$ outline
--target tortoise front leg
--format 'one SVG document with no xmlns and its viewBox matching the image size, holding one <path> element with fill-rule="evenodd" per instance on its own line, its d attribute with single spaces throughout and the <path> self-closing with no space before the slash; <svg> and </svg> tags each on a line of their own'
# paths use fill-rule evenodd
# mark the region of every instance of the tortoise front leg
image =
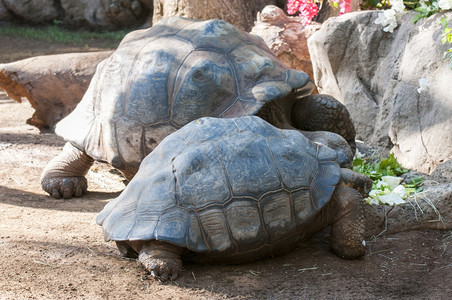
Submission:
<svg viewBox="0 0 452 300">
<path fill-rule="evenodd" d="M 356 150 L 356 145 L 355 141 L 356 131 L 347 108 L 337 100 L 329 95 L 317 94 L 306 96 L 302 93 L 295 93 L 294 97 L 296 98 L 291 110 L 292 115 L 291 120 L 292 124 L 298 129 L 306 131 L 326 131 L 335 133 L 341 135 L 348 143 L 352 149 L 353 155 Z"/>
<path fill-rule="evenodd" d="M 365 255 L 364 235 L 365 231 L 365 223 L 363 211 L 363 203 L 361 194 L 357 191 L 351 188 L 339 185 L 336 188 L 330 201 L 324 208 L 324 209 L 328 210 L 327 215 L 331 225 L 331 235 L 330 244 L 333 251 L 337 256 L 346 259 L 354 259 Z"/>
<path fill-rule="evenodd" d="M 62 152 L 48 163 L 41 176 L 41 187 L 54 198 L 63 198 L 67 199 L 73 196 L 80 197 L 87 189 L 87 179 L 84 177 L 93 163 L 93 159 L 84 152 L 67 142 Z"/>
<path fill-rule="evenodd" d="M 146 241 L 143 245 L 138 258 L 138 262 L 149 272 L 152 277 L 161 281 L 165 281 L 169 279 L 176 279 L 181 271 L 182 267 L 182 261 L 181 259 L 182 249 L 176 246 L 167 243 L 153 240 L 151 241 Z"/>
</svg>

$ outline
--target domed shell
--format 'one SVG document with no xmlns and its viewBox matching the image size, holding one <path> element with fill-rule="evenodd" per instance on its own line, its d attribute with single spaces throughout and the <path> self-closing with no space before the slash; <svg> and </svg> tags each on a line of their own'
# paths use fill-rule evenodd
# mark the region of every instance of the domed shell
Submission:
<svg viewBox="0 0 452 300">
<path fill-rule="evenodd" d="M 230 119 L 204 118 L 192 122 L 170 135 L 150 154 L 143 161 L 138 172 L 120 196 L 108 203 L 96 218 L 97 223 L 103 226 L 105 239 L 118 241 L 155 240 L 165 241 L 196 252 L 214 255 L 239 254 L 271 247 L 288 238 L 302 235 L 310 220 L 330 199 L 340 176 L 340 169 L 336 161 L 336 152 L 329 148 L 311 142 L 296 130 L 279 130 L 256 116 Z"/>
<path fill-rule="evenodd" d="M 218 20 L 202 21 L 173 17 L 164 20 L 148 29 L 131 32 L 123 40 L 116 51 L 107 59 L 98 65 L 97 70 L 85 95 L 74 111 L 57 125 L 55 132 L 97 160 L 109 162 L 115 167 L 127 173 L 135 173 L 142 159 L 155 148 L 164 137 L 191 121 L 204 116 L 223 117 L 236 117 L 255 114 L 265 103 L 285 96 L 295 89 L 305 87 L 310 92 L 314 86 L 309 77 L 303 72 L 286 68 L 274 55 L 261 39 L 238 29 L 228 23 Z"/>
</svg>

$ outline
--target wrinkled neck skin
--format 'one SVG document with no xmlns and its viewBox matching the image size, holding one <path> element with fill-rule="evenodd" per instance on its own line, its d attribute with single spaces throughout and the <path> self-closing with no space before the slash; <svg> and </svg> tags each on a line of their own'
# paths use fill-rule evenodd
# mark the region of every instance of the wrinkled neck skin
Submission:
<svg viewBox="0 0 452 300">
<path fill-rule="evenodd" d="M 273 101 L 266 103 L 256 115 L 274 126 L 281 129 L 297 129 L 292 125 L 291 118 L 291 113 L 292 107 L 294 100 L 294 94 L 292 93 L 287 96 L 283 98 Z"/>
</svg>

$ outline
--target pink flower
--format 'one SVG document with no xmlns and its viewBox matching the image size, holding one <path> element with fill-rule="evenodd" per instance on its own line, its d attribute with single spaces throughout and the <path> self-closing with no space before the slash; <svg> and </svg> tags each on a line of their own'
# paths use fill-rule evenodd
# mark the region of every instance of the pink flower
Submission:
<svg viewBox="0 0 452 300">
<path fill-rule="evenodd" d="M 319 14 L 318 13 L 318 7 L 314 0 L 302 0 L 302 2 L 299 9 L 300 13 L 301 20 L 303 25 L 309 25 L 314 17 Z"/>
<path fill-rule="evenodd" d="M 288 0 L 287 5 L 287 11 L 290 15 L 294 14 L 298 11 L 300 12 L 299 16 L 301 17 L 301 21 L 303 25 L 307 25 L 311 23 L 312 19 L 318 14 L 318 7 L 316 3 L 320 0 Z"/>
<path fill-rule="evenodd" d="M 351 8 L 350 3 L 351 5 L 351 0 L 341 0 L 340 4 L 339 5 L 340 9 L 340 13 L 341 15 L 347 12 L 351 12 Z"/>
<path fill-rule="evenodd" d="M 292 15 L 296 13 L 299 9 L 301 2 L 300 0 L 288 0 L 287 5 L 287 10 L 288 14 Z"/>
</svg>

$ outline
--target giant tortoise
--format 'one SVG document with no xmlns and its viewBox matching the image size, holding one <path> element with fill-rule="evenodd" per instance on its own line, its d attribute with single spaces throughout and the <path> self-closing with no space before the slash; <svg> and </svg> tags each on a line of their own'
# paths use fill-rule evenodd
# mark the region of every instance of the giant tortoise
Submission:
<svg viewBox="0 0 452 300">
<path fill-rule="evenodd" d="M 346 108 L 333 98 L 325 96 L 306 97 L 314 88 L 310 78 L 303 72 L 285 67 L 275 56 L 260 38 L 242 31 L 223 21 L 217 20 L 202 21 L 176 17 L 172 17 L 158 23 L 151 28 L 132 32 L 123 39 L 118 48 L 109 58 L 100 63 L 85 95 L 73 112 L 57 124 L 55 132 L 67 141 L 63 151 L 46 166 L 41 177 L 42 188 L 55 198 L 79 196 L 87 189 L 86 174 L 94 160 L 106 162 L 118 169 L 130 180 L 136 172 L 143 158 L 155 148 L 164 137 L 191 121 L 206 116 L 230 118 L 248 115 L 258 115 L 280 128 L 296 128 L 304 130 L 325 130 L 340 133 L 353 147 L 355 132 Z M 350 149 L 342 137 L 332 133 L 325 139 L 325 134 L 317 141 L 329 144 L 340 144 L 339 150 L 346 157 L 350 156 Z M 319 136 L 308 132 L 307 136 L 315 140 Z"/>
<path fill-rule="evenodd" d="M 102 225 L 105 239 L 115 241 L 122 254 L 131 257 L 138 257 L 139 262 L 155 277 L 164 280 L 177 277 L 182 267 L 182 259 L 205 262 L 241 263 L 288 251 L 305 238 L 331 225 L 331 248 L 338 256 L 348 259 L 358 258 L 365 254 L 364 240 L 364 218 L 362 214 L 362 193 L 368 193 L 373 182 L 367 177 L 347 169 L 341 169 L 337 161 L 337 152 L 325 146 L 312 142 L 298 131 L 278 129 L 256 116 L 246 116 L 238 118 L 226 119 L 205 117 L 192 122 L 165 138 L 156 149 L 143 160 L 138 172 L 121 194 L 107 204 L 97 217 L 96 222 Z"/>
</svg>

